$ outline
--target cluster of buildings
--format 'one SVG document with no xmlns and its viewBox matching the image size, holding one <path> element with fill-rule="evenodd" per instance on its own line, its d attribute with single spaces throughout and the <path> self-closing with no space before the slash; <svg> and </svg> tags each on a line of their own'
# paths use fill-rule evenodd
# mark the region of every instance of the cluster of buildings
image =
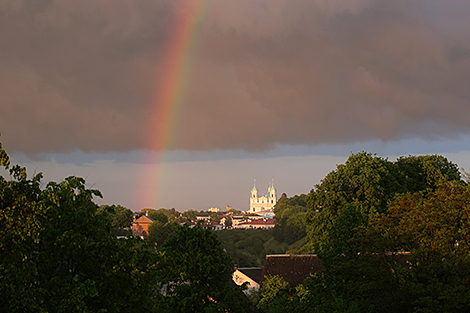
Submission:
<svg viewBox="0 0 470 313">
<path fill-rule="evenodd" d="M 188 220 L 180 214 L 179 223 L 182 225 L 188 223 L 193 227 L 199 222 L 203 228 L 210 228 L 216 231 L 224 229 L 243 229 L 247 230 L 262 229 L 269 229 L 275 227 L 274 208 L 277 202 L 277 197 L 276 190 L 273 183 L 270 184 L 266 194 L 260 194 L 255 183 L 251 191 L 250 202 L 250 206 L 249 210 L 237 215 L 231 211 L 231 207 L 227 206 L 227 211 L 223 212 L 218 208 L 210 208 L 208 212 L 198 213 L 195 220 Z M 132 227 L 133 235 L 137 236 L 148 237 L 148 227 L 155 221 L 147 214 L 134 219 Z M 218 216 L 214 220 L 214 212 Z"/>
<path fill-rule="evenodd" d="M 267 229 L 272 229 L 275 225 L 275 218 L 267 218 L 261 215 L 253 213 L 247 213 L 236 215 L 231 212 L 221 213 L 223 212 L 217 214 L 219 221 L 213 221 L 210 213 L 197 213 L 197 220 L 189 220 L 182 216 L 180 216 L 179 223 L 180 225 L 189 224 L 191 228 L 195 226 L 199 223 L 203 228 L 209 228 L 215 231 L 226 229 L 242 229 L 246 230 Z M 148 237 L 148 227 L 155 221 L 147 214 L 135 219 L 132 225 L 132 231 L 134 236 Z M 231 223 L 227 221 L 231 219 Z"/>
</svg>

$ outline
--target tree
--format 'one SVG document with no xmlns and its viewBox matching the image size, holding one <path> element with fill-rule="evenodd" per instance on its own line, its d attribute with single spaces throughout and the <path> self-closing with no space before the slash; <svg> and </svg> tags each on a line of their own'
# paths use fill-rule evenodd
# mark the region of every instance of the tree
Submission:
<svg viewBox="0 0 470 313">
<path fill-rule="evenodd" d="M 263 283 L 262 289 L 255 294 L 254 298 L 254 302 L 256 306 L 261 312 L 266 313 L 273 313 L 292 312 L 292 302 L 290 299 L 291 289 L 288 283 L 282 278 L 276 275 L 277 276 L 271 276 L 266 278 Z"/>
<path fill-rule="evenodd" d="M 166 300 L 171 310 L 175 312 L 230 311 L 242 312 L 246 311 L 246 304 L 243 300 L 242 288 L 230 285 L 234 268 L 231 258 L 223 251 L 217 238 L 210 229 L 204 229 L 199 225 L 191 228 L 186 224 L 177 228 L 176 232 L 167 239 L 163 245 L 162 249 L 164 260 L 162 271 L 161 282 L 166 285 Z"/>
<path fill-rule="evenodd" d="M 149 233 L 148 240 L 157 244 L 157 247 L 161 247 L 165 241 L 170 235 L 174 233 L 174 224 L 170 222 L 168 222 L 164 224 L 160 221 L 156 221 L 149 225 L 148 232 Z"/>
<path fill-rule="evenodd" d="M 303 194 L 299 195 L 296 195 L 292 197 L 289 198 L 285 196 L 280 198 L 274 207 L 274 211 L 276 219 L 281 219 L 285 210 L 289 209 L 293 207 L 296 207 L 307 208 L 307 195 Z"/>
<path fill-rule="evenodd" d="M 163 225 L 167 223 L 168 221 L 168 217 L 164 213 L 157 211 L 152 211 L 150 212 L 149 213 L 149 217 L 153 219 L 154 221 L 158 221 L 159 222 Z"/>
<path fill-rule="evenodd" d="M 213 222 L 219 223 L 220 221 L 220 219 L 217 213 L 213 212 L 211 212 L 210 215 L 210 221 Z"/>
<path fill-rule="evenodd" d="M 361 312 L 465 312 L 470 310 L 470 291 L 468 284 L 470 273 L 469 247 L 470 229 L 470 186 L 464 186 L 458 181 L 444 183 L 435 190 L 430 189 L 426 192 L 404 194 L 396 197 L 389 206 L 389 210 L 366 223 L 363 215 L 352 205 L 346 206 L 328 230 L 329 236 L 318 251 L 324 270 L 304 282 L 303 290 L 307 290 L 310 296 L 302 298 L 298 304 L 316 308 L 318 312 L 327 312 L 347 310 Z"/>
<path fill-rule="evenodd" d="M 70 176 L 60 183 L 50 182 L 41 190 L 42 173 L 35 175 L 32 179 L 28 179 L 25 169 L 15 164 L 10 170 L 13 180 L 7 180 L 0 176 L 0 311 L 5 312 L 77 312 L 106 310 L 111 312 L 141 310 L 156 311 L 158 307 L 155 264 L 158 264 L 159 256 L 153 246 L 147 244 L 137 239 L 119 240 L 110 234 L 113 228 L 108 210 L 99 210 L 92 197 L 101 197 L 100 191 L 85 188 L 85 181 L 81 178 Z M 5 152 L 0 148 L 0 159 L 4 167 L 9 168 Z"/>
<path fill-rule="evenodd" d="M 132 233 L 128 230 L 132 225 L 134 215 L 132 211 L 120 205 L 102 205 L 99 209 L 104 212 L 108 213 L 110 217 L 112 226 L 116 235 L 122 235 Z"/>
<path fill-rule="evenodd" d="M 468 284 L 470 273 L 470 261 L 468 257 L 470 250 L 470 187 L 462 185 L 460 181 L 443 183 L 434 190 L 430 189 L 427 193 L 404 194 L 391 203 L 388 214 L 375 220 L 371 228 L 363 235 L 364 241 L 369 244 L 364 247 L 373 250 L 375 245 L 379 244 L 378 249 L 394 252 L 405 251 L 410 252 L 406 263 L 399 263 L 401 271 L 405 273 L 399 280 L 401 289 L 406 296 L 406 301 L 413 304 L 413 310 L 421 312 L 461 312 L 470 310 L 470 291 Z"/>
<path fill-rule="evenodd" d="M 308 200 L 310 208 L 306 218 L 309 229 L 310 244 L 303 252 L 316 252 L 321 259 L 324 270 L 307 279 L 294 296 L 298 311 L 313 307 L 319 312 L 460 312 L 469 310 L 470 291 L 465 284 L 470 276 L 469 246 L 467 242 L 470 237 L 469 230 L 468 205 L 470 197 L 469 187 L 462 181 L 456 165 L 441 156 L 403 157 L 393 162 L 364 153 L 350 156 L 345 165 L 338 165 L 336 170 L 330 173 L 309 193 Z"/>
<path fill-rule="evenodd" d="M 328 174 L 307 196 L 309 210 L 306 215 L 305 220 L 307 226 L 309 243 L 303 252 L 314 252 L 314 246 L 324 241 L 323 239 L 328 236 L 327 229 L 335 220 L 342 209 L 348 204 L 354 203 L 357 209 L 368 219 L 386 212 L 388 203 L 398 194 L 409 192 L 413 192 L 430 189 L 434 190 L 436 186 L 445 181 L 460 180 L 460 175 L 457 166 L 442 156 L 401 157 L 395 163 L 363 151 L 349 157 L 345 164 L 338 165 L 336 169 Z"/>
<path fill-rule="evenodd" d="M 233 227 L 231 226 L 233 225 L 232 218 L 229 216 L 227 216 L 225 220 L 225 225 L 223 225 L 227 228 Z"/>
<path fill-rule="evenodd" d="M 406 191 L 412 193 L 430 189 L 434 190 L 443 183 L 447 181 L 458 181 L 461 179 L 458 167 L 457 165 L 449 161 L 444 156 L 437 155 L 411 156 L 401 157 L 397 159 L 396 163 L 400 176 L 399 180 L 404 186 Z"/>
<path fill-rule="evenodd" d="M 165 215 L 167 219 L 166 221 L 163 221 L 163 218 L 157 218 L 159 217 L 155 218 L 158 219 L 162 222 L 165 223 L 168 221 L 177 221 L 180 216 L 180 213 L 175 210 L 175 208 L 170 209 L 160 208 L 161 209 L 143 208 L 145 209 L 141 209 L 139 217 L 148 214 L 150 217 L 155 216 L 159 216 L 155 214 L 158 214 Z"/>
<path fill-rule="evenodd" d="M 307 209 L 306 194 L 302 194 L 289 198 L 285 197 L 281 197 L 274 208 L 276 223 L 274 230 L 274 236 L 277 241 L 291 244 L 300 239 L 306 236 L 306 228 L 303 220 Z"/>
<path fill-rule="evenodd" d="M 389 200 L 391 200 L 395 193 L 404 191 L 397 179 L 397 172 L 392 162 L 387 160 L 365 152 L 360 153 L 351 155 L 344 165 L 338 165 L 336 170 L 329 173 L 308 195 L 307 200 L 310 209 L 306 216 L 306 221 L 308 228 L 309 245 L 306 249 L 313 251 L 313 247 L 323 241 L 326 236 L 328 236 L 327 229 L 334 221 L 339 213 L 346 204 L 354 203 L 359 210 L 366 215 L 374 215 L 386 211 L 386 207 Z"/>
<path fill-rule="evenodd" d="M 175 221 L 178 217 L 179 219 L 180 213 L 175 210 L 175 208 L 170 209 L 160 208 L 161 209 L 157 210 L 158 213 L 162 213 L 166 215 L 168 219 L 168 221 Z"/>
<path fill-rule="evenodd" d="M 195 210 L 190 209 L 186 211 L 181 214 L 189 220 L 192 221 L 197 219 L 197 214 L 199 213 Z"/>
<path fill-rule="evenodd" d="M 391 271 L 383 259 L 383 251 L 379 254 L 365 254 L 360 240 L 358 240 L 357 231 L 366 225 L 366 218 L 354 204 L 348 204 L 339 214 L 335 221 L 328 227 L 328 237 L 323 238 L 324 242 L 317 247 L 318 255 L 322 262 L 323 271 L 305 280 L 303 291 L 307 290 L 312 297 L 298 296 L 298 305 L 314 307 L 320 312 L 395 312 L 399 310 L 406 310 L 406 303 L 401 302 L 397 296 L 397 286 Z"/>
<path fill-rule="evenodd" d="M 231 213 L 232 213 L 236 215 L 242 214 L 242 212 L 233 208 L 230 209 L 226 212 Z"/>
</svg>

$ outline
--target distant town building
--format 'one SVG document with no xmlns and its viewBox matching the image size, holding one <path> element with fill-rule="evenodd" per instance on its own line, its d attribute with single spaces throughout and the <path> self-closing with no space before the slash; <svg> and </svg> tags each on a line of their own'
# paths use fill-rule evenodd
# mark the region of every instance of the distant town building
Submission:
<svg viewBox="0 0 470 313">
<path fill-rule="evenodd" d="M 265 219 L 261 218 L 259 219 L 255 219 L 242 222 L 238 223 L 237 228 L 240 229 L 270 229 L 275 227 L 275 219 Z"/>
<path fill-rule="evenodd" d="M 210 221 L 210 213 L 206 212 L 201 212 L 203 213 L 197 213 L 196 217 L 198 221 L 199 220 Z"/>
<path fill-rule="evenodd" d="M 142 216 L 137 219 L 135 219 L 132 225 L 132 230 L 133 236 L 137 236 L 146 237 L 149 235 L 148 232 L 148 228 L 150 224 L 154 222 L 154 220 L 148 216 L 148 210 L 146 214 L 147 215 L 143 216 Z"/>
<path fill-rule="evenodd" d="M 250 204 L 250 208 L 249 212 L 251 213 L 267 211 L 271 211 L 272 212 L 275 205 L 277 201 L 276 190 L 274 187 L 273 182 L 269 187 L 266 195 L 259 196 L 258 190 L 255 183 L 251 191 Z"/>
<path fill-rule="evenodd" d="M 207 211 L 209 212 L 220 213 L 221 211 L 221 209 L 216 207 L 212 207 Z"/>
</svg>

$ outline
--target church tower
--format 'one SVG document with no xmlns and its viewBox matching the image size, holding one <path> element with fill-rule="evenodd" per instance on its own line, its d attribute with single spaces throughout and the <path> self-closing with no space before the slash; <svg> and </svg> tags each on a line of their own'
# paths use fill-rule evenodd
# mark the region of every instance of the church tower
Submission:
<svg viewBox="0 0 470 313">
<path fill-rule="evenodd" d="M 254 186 L 251 191 L 251 198 L 253 199 L 257 199 L 258 197 L 258 189 L 256 187 L 256 179 L 254 182 Z"/>
<path fill-rule="evenodd" d="M 258 190 L 255 183 L 251 191 L 250 203 L 250 207 L 249 212 L 255 213 L 258 212 L 272 211 L 277 201 L 277 197 L 273 182 L 272 182 L 269 187 L 266 195 L 259 196 Z M 256 179 L 255 182 L 256 184 Z"/>
<path fill-rule="evenodd" d="M 273 207 L 276 204 L 277 200 L 276 189 L 274 187 L 274 183 L 272 182 L 270 187 L 268 189 L 268 203 L 272 205 Z"/>
</svg>

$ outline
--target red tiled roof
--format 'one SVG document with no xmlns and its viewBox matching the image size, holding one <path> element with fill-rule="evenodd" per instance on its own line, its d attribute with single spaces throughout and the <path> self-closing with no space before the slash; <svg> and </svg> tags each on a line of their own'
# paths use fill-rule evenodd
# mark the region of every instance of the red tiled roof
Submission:
<svg viewBox="0 0 470 313">
<path fill-rule="evenodd" d="M 253 220 L 240 223 L 238 224 L 241 225 L 251 225 L 255 226 L 270 225 L 274 226 L 275 224 L 275 220 L 273 219 L 257 219 Z"/>
<path fill-rule="evenodd" d="M 321 261 L 316 255 L 267 255 L 266 258 L 265 265 L 263 268 L 263 277 L 268 276 L 273 276 L 278 275 L 288 282 L 291 287 L 295 287 L 302 283 L 307 276 L 322 270 Z"/>
</svg>

